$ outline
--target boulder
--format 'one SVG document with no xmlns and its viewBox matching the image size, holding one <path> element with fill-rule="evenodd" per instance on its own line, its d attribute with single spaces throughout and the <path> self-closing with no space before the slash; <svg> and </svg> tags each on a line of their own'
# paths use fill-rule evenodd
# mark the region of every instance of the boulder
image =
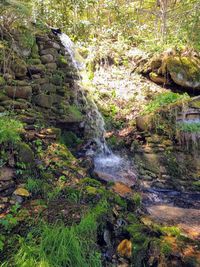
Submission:
<svg viewBox="0 0 200 267">
<path fill-rule="evenodd" d="M 30 86 L 14 87 L 16 86 L 7 86 L 5 90 L 7 95 L 12 98 L 16 98 L 29 99 L 31 97 L 32 93 L 32 87 Z"/>
<path fill-rule="evenodd" d="M 41 60 L 43 64 L 51 63 L 54 62 L 54 57 L 50 54 L 45 55 L 41 56 Z"/>
<path fill-rule="evenodd" d="M 47 69 L 51 71 L 52 70 L 56 70 L 57 68 L 57 64 L 55 63 L 48 63 L 45 65 Z"/>
<path fill-rule="evenodd" d="M 47 108 L 51 108 L 51 107 L 53 103 L 53 99 L 51 95 L 40 94 L 38 95 L 34 98 L 34 100 L 35 104 L 41 107 Z"/>
<path fill-rule="evenodd" d="M 166 60 L 166 64 L 167 70 L 170 74 L 173 81 L 177 84 L 183 87 L 188 88 L 196 89 L 200 90 L 200 60 L 196 58 L 192 57 L 187 57 L 179 56 L 181 57 L 175 56 L 177 57 L 168 57 Z"/>
</svg>

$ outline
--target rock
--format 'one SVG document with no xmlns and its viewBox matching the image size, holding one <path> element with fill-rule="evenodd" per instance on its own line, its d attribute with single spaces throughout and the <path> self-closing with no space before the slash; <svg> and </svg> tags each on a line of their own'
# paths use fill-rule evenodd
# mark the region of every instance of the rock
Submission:
<svg viewBox="0 0 200 267">
<path fill-rule="evenodd" d="M 58 51 L 56 49 L 52 48 L 47 48 L 49 49 L 41 50 L 40 52 L 41 56 L 45 55 L 49 55 L 49 54 L 53 56 L 55 59 L 58 55 Z"/>
<path fill-rule="evenodd" d="M 44 74 L 45 70 L 45 66 L 41 64 L 37 64 L 39 65 L 32 65 L 28 67 L 28 70 L 31 75 L 38 74 L 39 73 Z"/>
<path fill-rule="evenodd" d="M 14 98 L 18 98 L 29 99 L 31 97 L 32 93 L 32 87 L 30 86 L 16 87 L 12 86 L 8 86 L 5 88 L 6 92 L 6 93 L 9 97 Z"/>
<path fill-rule="evenodd" d="M 148 131 L 151 127 L 152 116 L 150 115 L 145 115 L 141 116 L 138 116 L 136 119 L 136 125 L 138 130 L 143 131 Z"/>
<path fill-rule="evenodd" d="M 13 176 L 14 178 L 14 173 L 13 169 L 6 167 L 2 167 L 0 170 L 0 181 L 8 181 L 12 180 Z"/>
<path fill-rule="evenodd" d="M 51 95 L 40 94 L 38 95 L 34 98 L 34 100 L 35 104 L 41 107 L 47 108 L 51 108 L 51 107 L 53 103 L 53 99 Z"/>
<path fill-rule="evenodd" d="M 43 64 L 51 63 L 54 62 L 54 57 L 50 54 L 45 55 L 41 56 L 41 60 Z"/>
<path fill-rule="evenodd" d="M 14 192 L 13 194 L 19 196 L 25 197 L 29 197 L 30 195 L 30 193 L 28 192 L 29 191 L 23 188 L 17 188 Z"/>
<path fill-rule="evenodd" d="M 22 78 L 26 76 L 27 72 L 27 67 L 24 61 L 19 59 L 15 59 L 15 60 L 11 66 L 11 68 L 17 78 Z"/>
<path fill-rule="evenodd" d="M 50 83 L 46 83 L 46 84 L 41 85 L 41 91 L 44 93 L 48 92 L 55 93 L 56 91 L 56 86 Z"/>
<path fill-rule="evenodd" d="M 55 63 L 49 63 L 45 65 L 48 70 L 56 70 L 57 68 L 57 64 Z"/>
<path fill-rule="evenodd" d="M 158 84 L 169 84 L 169 83 L 166 77 L 159 75 L 154 72 L 151 72 L 149 75 L 150 79 L 154 82 Z"/>
<path fill-rule="evenodd" d="M 17 148 L 18 152 L 18 157 L 19 161 L 24 163 L 33 164 L 34 160 L 34 154 L 32 150 L 29 145 L 23 142 L 22 142 L 20 143 L 19 143 Z"/>
<path fill-rule="evenodd" d="M 14 194 L 13 197 L 13 199 L 11 199 L 20 204 L 22 204 L 24 200 L 22 196 L 20 195 Z M 14 193 L 15 193 L 15 192 L 14 191 Z M 28 196 L 27 195 L 27 197 L 28 197 Z"/>
<path fill-rule="evenodd" d="M 0 113 L 1 113 L 5 111 L 5 108 L 1 106 L 0 107 Z"/>
<path fill-rule="evenodd" d="M 181 57 L 175 56 L 177 57 L 168 57 L 166 61 L 166 63 L 167 69 L 170 74 L 173 81 L 177 84 L 183 87 L 188 88 L 196 89 L 200 89 L 200 60 L 196 58 L 190 57 Z"/>
<path fill-rule="evenodd" d="M 192 98 L 193 99 L 189 102 L 189 106 L 192 108 L 200 109 L 200 96 L 199 96 Z"/>
<path fill-rule="evenodd" d="M 132 242 L 129 240 L 125 239 L 118 245 L 117 250 L 118 254 L 122 255 L 121 256 L 130 258 L 132 255 Z"/>
<path fill-rule="evenodd" d="M 113 191 L 123 197 L 127 197 L 129 195 L 133 194 L 132 189 L 126 185 L 120 182 L 116 182 L 114 186 L 112 187 Z"/>
<path fill-rule="evenodd" d="M 18 101 L 12 100 L 6 100 L 8 101 L 3 101 L 1 104 L 8 109 L 27 109 L 28 107 L 28 103 L 23 103 Z"/>
</svg>

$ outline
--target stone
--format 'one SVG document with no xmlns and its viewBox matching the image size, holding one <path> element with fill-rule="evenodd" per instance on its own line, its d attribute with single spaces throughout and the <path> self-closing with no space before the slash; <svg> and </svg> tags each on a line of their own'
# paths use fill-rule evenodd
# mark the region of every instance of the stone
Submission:
<svg viewBox="0 0 200 267">
<path fill-rule="evenodd" d="M 15 59 L 15 60 L 11 66 L 11 68 L 14 73 L 17 79 L 18 78 L 22 78 L 26 76 L 27 72 L 27 67 L 25 63 L 25 62 L 19 59 Z"/>
<path fill-rule="evenodd" d="M 56 70 L 57 68 L 57 64 L 55 63 L 48 63 L 45 65 L 48 70 Z"/>
<path fill-rule="evenodd" d="M 30 195 L 30 193 L 28 192 L 29 191 L 23 188 L 17 188 L 14 192 L 13 194 L 19 196 L 25 197 L 29 197 Z"/>
<path fill-rule="evenodd" d="M 55 93 L 56 91 L 56 86 L 50 83 L 46 83 L 46 84 L 41 85 L 41 91 L 44 93 L 48 92 Z"/>
<path fill-rule="evenodd" d="M 27 109 L 28 107 L 28 103 L 23 103 L 18 101 L 12 100 L 5 100 L 7 101 L 3 101 L 1 104 L 8 109 Z"/>
<path fill-rule="evenodd" d="M 23 142 L 21 142 L 20 144 L 19 142 L 17 149 L 18 153 L 18 157 L 19 161 L 25 163 L 29 164 L 33 164 L 34 162 L 34 154 L 32 150 L 29 145 Z"/>
<path fill-rule="evenodd" d="M 0 170 L 0 181 L 8 181 L 12 180 L 14 176 L 14 172 L 12 168 L 4 167 L 3 166 Z"/>
<path fill-rule="evenodd" d="M 36 65 L 32 65 L 28 66 L 28 70 L 31 75 L 38 74 L 38 73 L 43 74 L 44 74 L 45 70 L 45 66 L 43 64 L 40 64 Z"/>
<path fill-rule="evenodd" d="M 154 72 L 152 72 L 149 74 L 149 78 L 154 82 L 158 84 L 169 84 L 168 79 L 166 77 L 159 75 Z"/>
<path fill-rule="evenodd" d="M 200 96 L 199 96 L 192 98 L 193 99 L 189 102 L 189 106 L 192 108 L 200 109 Z"/>
<path fill-rule="evenodd" d="M 152 116 L 150 115 L 142 115 L 144 116 L 140 116 L 136 117 L 136 125 L 138 130 L 141 131 L 148 131 L 151 127 Z"/>
<path fill-rule="evenodd" d="M 177 57 L 168 57 L 166 60 L 167 71 L 169 72 L 172 79 L 175 83 L 183 87 L 188 88 L 196 89 L 200 90 L 200 60 L 196 58 L 190 57 L 181 57 L 175 56 Z"/>
<path fill-rule="evenodd" d="M 54 58 L 58 56 L 58 51 L 56 49 L 52 48 L 47 48 L 49 49 L 41 50 L 40 52 L 41 56 L 50 54 L 50 56 L 51 54 Z"/>
<path fill-rule="evenodd" d="M 40 94 L 36 96 L 35 96 L 34 100 L 35 104 L 41 107 L 47 108 L 51 108 L 51 107 L 53 103 L 53 99 L 51 95 Z"/>
<path fill-rule="evenodd" d="M 122 257 L 126 257 L 130 258 L 132 255 L 132 242 L 129 240 L 125 239 L 118 245 L 117 250 L 118 254 L 122 256 Z"/>
<path fill-rule="evenodd" d="M 50 54 L 45 55 L 41 56 L 41 60 L 43 64 L 51 63 L 54 62 L 54 57 Z"/>
<path fill-rule="evenodd" d="M 112 187 L 113 191 L 123 197 L 129 196 L 129 195 L 133 194 L 132 189 L 126 185 L 120 182 L 116 182 L 114 186 Z"/>
<path fill-rule="evenodd" d="M 15 87 L 13 86 L 7 86 L 5 89 L 7 95 L 12 98 L 18 98 L 29 99 L 31 97 L 32 93 L 32 87 L 30 86 Z"/>
</svg>

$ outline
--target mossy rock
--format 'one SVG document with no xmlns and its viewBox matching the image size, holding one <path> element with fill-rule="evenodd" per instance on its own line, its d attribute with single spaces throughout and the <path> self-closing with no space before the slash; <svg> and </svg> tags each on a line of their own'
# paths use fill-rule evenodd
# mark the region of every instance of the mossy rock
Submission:
<svg viewBox="0 0 200 267">
<path fill-rule="evenodd" d="M 28 164 L 33 164 L 34 162 L 34 154 L 32 150 L 29 145 L 23 142 L 22 142 L 20 143 L 19 143 L 17 147 L 18 155 L 18 160 L 21 162 Z"/>
<path fill-rule="evenodd" d="M 15 58 L 15 59 L 12 65 L 11 66 L 12 71 L 14 72 L 16 77 L 18 78 L 22 78 L 26 76 L 27 72 L 27 67 L 25 61 L 22 60 L 18 58 Z"/>
<path fill-rule="evenodd" d="M 198 97 L 194 97 L 192 100 L 192 101 L 189 102 L 189 106 L 192 108 L 200 109 L 200 96 L 196 96 Z"/>
<path fill-rule="evenodd" d="M 166 60 L 167 71 L 169 72 L 173 81 L 177 84 L 185 88 L 200 89 L 200 60 L 195 58 L 189 57 L 181 57 L 175 56 L 177 57 L 168 57 Z"/>
</svg>

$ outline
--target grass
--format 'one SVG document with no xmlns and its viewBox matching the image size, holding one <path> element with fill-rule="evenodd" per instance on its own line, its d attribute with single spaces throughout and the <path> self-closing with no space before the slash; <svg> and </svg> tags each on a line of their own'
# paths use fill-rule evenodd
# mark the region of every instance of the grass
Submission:
<svg viewBox="0 0 200 267">
<path fill-rule="evenodd" d="M 183 94 L 181 94 L 170 92 L 165 92 L 167 93 L 162 93 L 155 96 L 153 100 L 147 105 L 142 113 L 143 115 L 145 114 L 152 113 L 158 110 L 163 107 L 165 107 L 173 103 L 175 103 L 179 101 L 184 101 L 190 98 L 187 93 Z"/>
<path fill-rule="evenodd" d="M 178 122 L 178 126 L 177 124 L 179 130 L 183 132 L 193 133 L 197 133 L 200 132 L 200 122 L 193 122 L 189 123 L 185 122 L 180 122 L 179 124 Z"/>
<path fill-rule="evenodd" d="M 73 267 L 77 266 L 82 267 L 98 267 L 102 266 L 101 261 L 101 255 L 96 244 L 97 229 L 98 229 L 100 219 L 107 211 L 107 202 L 101 202 L 84 217 L 79 224 L 68 227 L 64 225 L 51 225 L 43 223 L 34 230 L 28 234 L 26 238 L 19 237 L 19 250 L 13 257 L 11 260 L 1 265 L 1 267 L 9 266 L 24 267 L 59 267 L 64 266 L 69 267 Z"/>
<path fill-rule="evenodd" d="M 23 129 L 23 125 L 20 121 L 9 118 L 11 117 L 4 116 L 2 117 L 0 117 L 0 144 L 4 143 L 16 143 L 20 141 L 21 140 L 20 135 Z"/>
</svg>

